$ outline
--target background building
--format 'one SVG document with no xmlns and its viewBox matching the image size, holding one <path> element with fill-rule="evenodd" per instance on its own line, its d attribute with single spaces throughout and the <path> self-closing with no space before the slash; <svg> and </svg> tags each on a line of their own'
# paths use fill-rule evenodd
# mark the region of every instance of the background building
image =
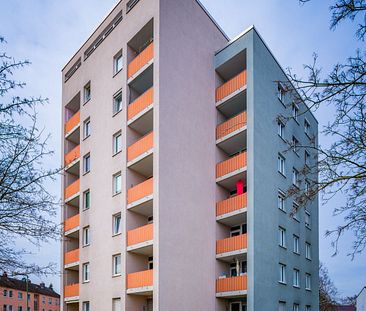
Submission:
<svg viewBox="0 0 366 311">
<path fill-rule="evenodd" d="M 63 244 L 63 310 L 154 310 L 251 310 L 318 310 L 318 202 L 314 201 L 297 210 L 297 202 L 286 196 L 287 188 L 293 187 L 305 190 L 309 183 L 300 174 L 303 168 L 317 163 L 312 148 L 306 149 L 299 146 L 317 144 L 317 121 L 303 104 L 296 104 L 279 81 L 286 81 L 285 74 L 253 26 L 233 40 L 229 39 L 198 1 L 132 0 L 119 3 L 63 69 L 63 100 L 62 115 L 64 127 L 62 142 L 64 152 L 65 174 L 63 181 L 65 238 Z"/>
<path fill-rule="evenodd" d="M 357 297 L 357 300 L 356 305 L 357 311 L 366 311 L 366 287 L 364 287 L 360 292 Z"/>
</svg>

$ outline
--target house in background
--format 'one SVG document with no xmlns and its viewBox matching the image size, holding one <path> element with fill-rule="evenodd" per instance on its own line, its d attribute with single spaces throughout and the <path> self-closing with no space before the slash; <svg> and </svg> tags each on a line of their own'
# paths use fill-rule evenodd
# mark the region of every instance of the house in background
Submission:
<svg viewBox="0 0 366 311">
<path fill-rule="evenodd" d="M 366 311 L 366 285 L 360 292 L 357 297 L 356 308 L 357 311 Z"/>
<path fill-rule="evenodd" d="M 339 305 L 338 307 L 337 305 L 334 311 L 356 311 L 356 307 L 353 305 Z"/>
</svg>

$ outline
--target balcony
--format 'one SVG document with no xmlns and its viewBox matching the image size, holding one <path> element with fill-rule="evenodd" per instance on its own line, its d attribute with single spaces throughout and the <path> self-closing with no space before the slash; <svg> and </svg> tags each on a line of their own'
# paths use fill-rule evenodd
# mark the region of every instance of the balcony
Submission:
<svg viewBox="0 0 366 311">
<path fill-rule="evenodd" d="M 247 251 L 247 236 L 246 234 L 243 234 L 236 236 L 216 241 L 216 258 L 222 260 L 229 262 L 231 262 L 236 258 L 238 258 L 238 256 L 243 256 Z"/>
<path fill-rule="evenodd" d="M 243 192 L 243 194 L 235 196 L 225 200 L 216 203 L 216 220 L 219 222 L 231 227 L 240 224 L 243 220 L 247 210 L 247 194 Z"/>
<path fill-rule="evenodd" d="M 220 278 L 216 280 L 216 297 L 225 298 L 232 298 L 245 296 L 247 293 L 247 278 L 246 274 L 241 276 L 222 278 Z"/>
<path fill-rule="evenodd" d="M 80 180 L 78 179 L 65 188 L 64 193 L 64 197 L 65 203 L 70 203 L 68 202 L 73 201 L 78 198 L 78 197 L 80 193 Z"/>
<path fill-rule="evenodd" d="M 79 144 L 80 136 L 80 129 L 79 131 L 80 125 L 80 111 L 77 111 L 65 124 L 65 137 L 71 141 L 72 141 L 75 143 Z"/>
<path fill-rule="evenodd" d="M 127 154 L 127 161 L 128 159 L 127 167 L 146 177 L 152 176 L 153 172 L 153 131 L 143 137 L 132 145 L 128 147 Z"/>
<path fill-rule="evenodd" d="M 78 165 L 80 161 L 80 145 L 78 145 L 65 155 L 64 159 L 65 171 L 70 173 L 74 175 L 78 175 L 79 173 L 79 165 Z"/>
<path fill-rule="evenodd" d="M 148 296 L 152 295 L 153 289 L 153 270 L 148 270 L 144 271 L 127 274 L 127 294 L 148 295 Z"/>
<path fill-rule="evenodd" d="M 129 189 L 127 193 L 127 209 L 146 216 L 151 216 L 153 209 L 153 178 L 151 178 Z"/>
<path fill-rule="evenodd" d="M 142 135 L 144 135 L 153 129 L 153 102 L 154 92 L 153 87 L 151 87 L 131 103 L 128 106 L 128 120 L 127 125 Z"/>
<path fill-rule="evenodd" d="M 79 270 L 79 258 L 80 254 L 79 249 L 76 249 L 65 253 L 64 256 L 64 265 L 65 269 L 75 270 Z"/>
<path fill-rule="evenodd" d="M 76 215 L 71 217 L 65 220 L 64 225 L 64 232 L 65 236 L 76 237 L 78 237 L 80 225 L 80 215 L 78 214 Z"/>
<path fill-rule="evenodd" d="M 129 63 L 128 68 L 128 83 L 135 78 L 146 69 L 153 63 L 154 51 L 154 43 L 152 42 L 139 54 Z"/>
<path fill-rule="evenodd" d="M 66 303 L 75 303 L 79 301 L 79 285 L 78 283 L 76 284 L 66 285 L 64 288 L 64 299 Z"/>
<path fill-rule="evenodd" d="M 242 152 L 235 156 L 234 156 L 227 160 L 221 162 L 216 165 L 216 182 L 221 186 L 225 188 L 230 191 L 234 189 L 236 181 L 239 179 L 245 180 L 246 176 L 247 155 L 246 152 Z"/>
<path fill-rule="evenodd" d="M 243 112 L 217 126 L 216 131 L 216 142 L 217 146 L 223 150 L 228 154 L 233 154 L 241 150 L 246 148 L 246 131 L 247 117 L 246 112 Z"/>
<path fill-rule="evenodd" d="M 143 226 L 136 229 L 130 230 L 127 232 L 127 251 L 140 254 L 147 256 L 152 256 L 153 254 L 153 224 L 149 224 L 144 226 Z"/>
</svg>

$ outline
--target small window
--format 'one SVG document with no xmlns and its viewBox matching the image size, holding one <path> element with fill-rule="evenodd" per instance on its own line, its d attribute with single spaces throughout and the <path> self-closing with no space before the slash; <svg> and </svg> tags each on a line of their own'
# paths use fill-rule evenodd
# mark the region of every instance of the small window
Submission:
<svg viewBox="0 0 366 311">
<path fill-rule="evenodd" d="M 304 123 L 304 131 L 307 136 L 310 137 L 310 124 L 305 118 Z"/>
<path fill-rule="evenodd" d="M 305 255 L 306 259 L 311 260 L 311 244 L 307 242 L 305 244 Z"/>
<path fill-rule="evenodd" d="M 285 92 L 284 87 L 280 84 L 282 83 L 278 83 L 277 94 L 278 99 L 282 102 L 284 102 L 285 96 Z"/>
<path fill-rule="evenodd" d="M 13 297 L 13 291 L 11 290 L 10 289 L 8 295 L 9 293 L 9 297 Z"/>
<path fill-rule="evenodd" d="M 18 299 L 23 299 L 23 295 L 22 292 L 18 292 Z"/>
<path fill-rule="evenodd" d="M 112 257 L 113 269 L 113 276 L 117 276 L 121 275 L 121 254 L 117 254 Z"/>
<path fill-rule="evenodd" d="M 51 296 L 48 300 L 48 303 L 51 304 L 52 304 L 52 300 Z"/>
<path fill-rule="evenodd" d="M 309 211 L 307 210 L 305 210 L 305 226 L 310 229 L 311 227 L 311 216 Z"/>
<path fill-rule="evenodd" d="M 90 172 L 91 164 L 90 154 L 88 154 L 83 157 L 83 170 L 84 174 Z"/>
<path fill-rule="evenodd" d="M 83 302 L 83 311 L 90 311 L 90 303 L 88 302 Z"/>
<path fill-rule="evenodd" d="M 89 81 L 84 87 L 84 103 L 88 102 L 91 98 L 91 84 Z"/>
<path fill-rule="evenodd" d="M 305 286 L 306 290 L 311 290 L 311 275 L 307 273 L 306 272 L 305 279 Z"/>
<path fill-rule="evenodd" d="M 312 195 L 311 194 L 311 188 L 310 183 L 307 179 L 305 182 L 305 194 L 308 196 Z"/>
<path fill-rule="evenodd" d="M 281 263 L 279 265 L 279 282 L 285 284 L 286 284 L 286 265 L 285 265 Z"/>
<path fill-rule="evenodd" d="M 279 309 L 277 310 L 282 311 L 286 311 L 286 302 L 280 301 L 279 304 Z"/>
<path fill-rule="evenodd" d="M 90 136 L 91 132 L 91 127 L 90 118 L 88 118 L 88 119 L 84 121 L 83 126 L 83 138 L 85 139 Z"/>
<path fill-rule="evenodd" d="M 278 154 L 278 172 L 285 176 L 285 158 L 280 154 Z"/>
<path fill-rule="evenodd" d="M 293 272 L 293 286 L 296 287 L 300 287 L 300 271 L 298 269 L 294 269 Z"/>
<path fill-rule="evenodd" d="M 3 306 L 3 311 L 8 311 L 7 306 L 5 303 Z"/>
<path fill-rule="evenodd" d="M 113 195 L 115 195 L 121 193 L 122 187 L 121 183 L 122 181 L 121 173 L 120 172 L 116 174 L 113 177 Z"/>
<path fill-rule="evenodd" d="M 8 292 L 5 288 L 3 291 L 3 296 L 6 297 L 8 296 Z"/>
<path fill-rule="evenodd" d="M 285 133 L 285 126 L 283 122 L 282 121 L 278 121 L 278 135 L 282 138 L 284 139 Z"/>
<path fill-rule="evenodd" d="M 89 263 L 84 263 L 82 267 L 82 278 L 83 282 L 89 282 L 90 278 L 90 270 Z"/>
<path fill-rule="evenodd" d="M 278 192 L 278 208 L 283 211 L 287 211 L 285 209 L 285 195 L 280 189 Z"/>
<path fill-rule="evenodd" d="M 86 210 L 90 208 L 90 190 L 86 190 L 83 194 L 83 209 Z"/>
<path fill-rule="evenodd" d="M 298 122 L 299 109 L 297 105 L 294 102 L 292 105 L 292 116 L 295 121 Z"/>
<path fill-rule="evenodd" d="M 88 226 L 83 228 L 83 246 L 89 246 L 90 244 L 90 227 Z"/>
<path fill-rule="evenodd" d="M 121 233 L 121 214 L 119 213 L 120 214 L 113 215 L 113 235 L 116 235 Z"/>
<path fill-rule="evenodd" d="M 286 248 L 286 229 L 285 229 L 281 227 L 279 227 L 279 246 L 284 247 L 282 248 Z"/>
<path fill-rule="evenodd" d="M 293 212 L 293 219 L 299 222 L 300 221 L 299 216 L 299 204 L 294 201 L 292 206 Z"/>
<path fill-rule="evenodd" d="M 300 254 L 299 241 L 300 240 L 298 236 L 294 235 L 293 236 L 293 252 L 297 254 Z"/>
<path fill-rule="evenodd" d="M 115 114 L 122 110 L 122 91 L 118 92 L 115 96 L 114 94 L 113 101 L 113 113 Z"/>
<path fill-rule="evenodd" d="M 305 311 L 311 311 L 311 307 L 312 306 L 308 305 L 305 307 Z"/>
<path fill-rule="evenodd" d="M 295 304 L 297 303 L 293 304 L 293 311 L 300 311 L 299 304 Z"/>
<path fill-rule="evenodd" d="M 122 149 L 122 137 L 121 132 L 119 132 L 113 135 L 113 154 L 115 154 L 119 153 Z"/>
<path fill-rule="evenodd" d="M 122 50 L 115 55 L 113 60 L 114 66 L 114 74 L 116 74 L 120 71 L 122 70 L 123 66 L 123 55 Z"/>
<path fill-rule="evenodd" d="M 148 257 L 148 270 L 152 270 L 153 268 L 153 257 Z"/>
<path fill-rule="evenodd" d="M 121 299 L 119 298 L 113 298 L 112 305 L 112 310 L 115 311 L 119 311 L 123 310 L 121 308 Z"/>
<path fill-rule="evenodd" d="M 305 165 L 309 166 L 310 155 L 308 151 L 305 150 L 304 155 L 304 159 Z"/>
<path fill-rule="evenodd" d="M 299 151 L 299 142 L 294 135 L 293 137 L 292 135 L 292 147 L 293 153 L 294 151 L 297 155 Z"/>
<path fill-rule="evenodd" d="M 292 181 L 293 185 L 297 187 L 298 189 L 300 185 L 299 177 L 299 173 L 294 167 L 293 170 L 293 176 Z"/>
</svg>

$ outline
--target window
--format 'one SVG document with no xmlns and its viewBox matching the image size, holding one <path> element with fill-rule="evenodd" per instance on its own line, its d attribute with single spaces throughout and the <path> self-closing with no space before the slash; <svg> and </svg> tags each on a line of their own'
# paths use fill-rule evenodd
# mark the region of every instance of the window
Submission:
<svg viewBox="0 0 366 311">
<path fill-rule="evenodd" d="M 119 153 L 122 149 L 122 137 L 121 132 L 119 132 L 113 135 L 113 154 L 115 154 Z"/>
<path fill-rule="evenodd" d="M 153 257 L 148 257 L 148 269 L 151 270 L 153 269 Z"/>
<path fill-rule="evenodd" d="M 293 202 L 293 208 L 292 206 L 293 212 L 293 219 L 299 222 L 300 221 L 299 216 L 299 205 L 295 202 Z"/>
<path fill-rule="evenodd" d="M 83 138 L 85 139 L 90 136 L 91 132 L 91 127 L 90 118 L 88 118 L 88 119 L 84 121 L 83 126 Z"/>
<path fill-rule="evenodd" d="M 3 306 L 3 311 L 8 311 L 7 306 L 5 303 Z"/>
<path fill-rule="evenodd" d="M 112 310 L 115 311 L 121 311 L 121 299 L 119 298 L 114 298 L 112 302 Z"/>
<path fill-rule="evenodd" d="M 285 284 L 286 284 L 286 265 L 280 263 L 279 266 L 279 270 L 280 268 L 279 273 L 280 273 L 279 278 L 279 282 Z"/>
<path fill-rule="evenodd" d="M 305 118 L 304 123 L 304 131 L 307 136 L 310 137 L 310 124 Z"/>
<path fill-rule="evenodd" d="M 18 292 L 18 299 L 23 299 L 23 295 L 22 292 Z"/>
<path fill-rule="evenodd" d="M 281 174 L 285 176 L 285 158 L 280 154 L 278 154 L 278 170 Z"/>
<path fill-rule="evenodd" d="M 305 210 L 305 226 L 310 229 L 311 225 L 311 219 L 310 212 L 307 210 Z"/>
<path fill-rule="evenodd" d="M 18 306 L 18 311 L 23 311 L 23 310 L 22 306 Z"/>
<path fill-rule="evenodd" d="M 279 83 L 278 82 L 277 96 L 280 101 L 283 102 L 285 97 L 285 91 L 283 86 Z"/>
<path fill-rule="evenodd" d="M 82 278 L 83 282 L 89 282 L 90 272 L 89 267 L 89 263 L 84 263 L 82 267 Z"/>
<path fill-rule="evenodd" d="M 311 311 L 311 307 L 312 306 L 308 305 L 305 307 L 305 311 Z"/>
<path fill-rule="evenodd" d="M 286 248 L 286 230 L 284 228 L 280 227 L 279 228 L 279 246 Z"/>
<path fill-rule="evenodd" d="M 48 301 L 49 304 L 52 304 L 52 298 L 49 298 Z"/>
<path fill-rule="evenodd" d="M 304 159 L 305 165 L 309 165 L 310 156 L 309 152 L 305 150 L 304 155 Z"/>
<path fill-rule="evenodd" d="M 84 156 L 83 159 L 83 164 L 84 174 L 90 172 L 90 168 L 91 164 L 90 162 L 91 162 L 90 158 L 90 154 L 88 154 Z"/>
<path fill-rule="evenodd" d="M 297 303 L 293 304 L 293 311 L 299 311 L 300 309 L 299 308 L 299 304 L 295 304 Z"/>
<path fill-rule="evenodd" d="M 293 169 L 293 173 L 292 177 L 293 175 L 292 181 L 293 185 L 299 188 L 300 184 L 299 179 L 299 173 L 294 167 Z"/>
<path fill-rule="evenodd" d="M 89 226 L 83 228 L 83 246 L 87 246 L 90 245 L 90 230 Z"/>
<path fill-rule="evenodd" d="M 295 121 L 298 122 L 298 118 L 299 110 L 298 106 L 294 103 L 292 105 L 292 116 Z"/>
<path fill-rule="evenodd" d="M 120 172 L 116 174 L 113 177 L 113 195 L 115 195 L 121 193 L 122 187 L 121 183 L 122 179 L 121 177 L 121 173 Z"/>
<path fill-rule="evenodd" d="M 113 215 L 113 235 L 116 235 L 121 233 L 121 214 L 119 213 L 120 214 Z"/>
<path fill-rule="evenodd" d="M 306 259 L 311 260 L 311 244 L 307 242 L 305 244 L 305 255 Z"/>
<path fill-rule="evenodd" d="M 277 310 L 282 311 L 286 311 L 286 302 L 284 302 L 280 301 L 279 304 L 279 309 Z"/>
<path fill-rule="evenodd" d="M 119 255 L 114 255 L 112 259 L 113 265 L 113 276 L 121 275 L 121 254 L 117 254 Z"/>
<path fill-rule="evenodd" d="M 114 94 L 113 101 L 113 113 L 115 114 L 122 110 L 122 93 L 121 91 L 119 92 L 115 95 Z"/>
<path fill-rule="evenodd" d="M 88 102 L 91 98 L 91 84 L 89 81 L 84 87 L 84 103 Z"/>
<path fill-rule="evenodd" d="M 292 136 L 292 145 L 293 153 L 294 151 L 297 155 L 298 154 L 299 148 L 299 141 L 295 138 L 297 137 Z"/>
<path fill-rule="evenodd" d="M 27 299 L 30 300 L 31 298 L 31 296 L 28 292 L 27 297 Z"/>
<path fill-rule="evenodd" d="M 9 305 L 9 311 L 13 311 L 13 306 L 11 305 Z"/>
<path fill-rule="evenodd" d="M 90 303 L 88 302 L 83 302 L 83 311 L 90 311 Z"/>
<path fill-rule="evenodd" d="M 3 291 L 4 298 L 5 297 L 9 296 L 8 295 L 8 292 L 5 288 Z"/>
<path fill-rule="evenodd" d="M 84 210 L 86 210 L 90 208 L 90 190 L 86 190 L 83 194 L 83 206 Z"/>
<path fill-rule="evenodd" d="M 45 296 L 42 296 L 42 303 L 45 304 Z"/>
<path fill-rule="evenodd" d="M 298 269 L 294 269 L 293 272 L 293 286 L 296 287 L 300 287 L 300 271 Z"/>
<path fill-rule="evenodd" d="M 116 74 L 120 71 L 122 70 L 123 66 L 123 55 L 122 50 L 115 55 L 113 60 L 114 66 L 114 74 Z"/>
<path fill-rule="evenodd" d="M 285 194 L 281 191 L 279 189 L 278 194 L 278 208 L 283 211 L 285 211 Z"/>
<path fill-rule="evenodd" d="M 305 192 L 307 196 L 310 196 L 311 194 L 311 188 L 310 183 L 307 179 L 305 182 Z"/>
<path fill-rule="evenodd" d="M 293 252 L 297 254 L 300 254 L 299 243 L 299 237 L 295 235 L 293 235 Z"/>
<path fill-rule="evenodd" d="M 8 295 L 9 293 L 9 297 L 13 297 L 13 291 L 11 290 L 10 289 Z"/>
<path fill-rule="evenodd" d="M 279 120 L 278 123 L 278 135 L 282 138 L 284 138 L 285 126 L 282 121 Z"/>
<path fill-rule="evenodd" d="M 307 273 L 306 272 L 305 279 L 305 286 L 306 290 L 311 290 L 311 275 Z"/>
</svg>

